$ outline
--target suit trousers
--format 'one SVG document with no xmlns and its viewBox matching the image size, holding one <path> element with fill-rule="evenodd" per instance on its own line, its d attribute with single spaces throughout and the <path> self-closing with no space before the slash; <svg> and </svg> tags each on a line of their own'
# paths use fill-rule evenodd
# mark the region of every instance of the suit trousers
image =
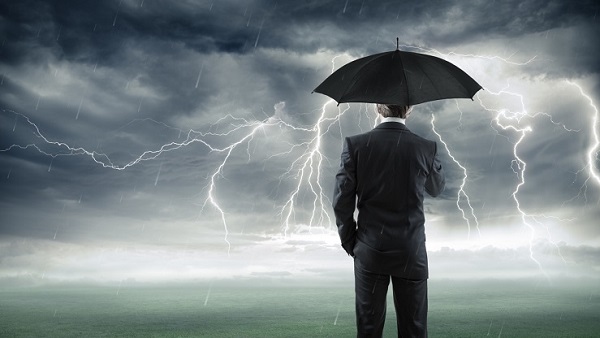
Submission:
<svg viewBox="0 0 600 338">
<path fill-rule="evenodd" d="M 411 280 L 388 275 L 378 274 L 367 271 L 355 260 L 354 268 L 355 276 L 355 288 L 357 337 L 382 337 L 386 314 L 386 300 L 389 283 L 391 278 L 393 288 L 394 304 L 396 313 L 398 337 L 427 337 L 427 314 L 428 310 L 427 289 L 427 279 L 417 280 Z"/>
</svg>

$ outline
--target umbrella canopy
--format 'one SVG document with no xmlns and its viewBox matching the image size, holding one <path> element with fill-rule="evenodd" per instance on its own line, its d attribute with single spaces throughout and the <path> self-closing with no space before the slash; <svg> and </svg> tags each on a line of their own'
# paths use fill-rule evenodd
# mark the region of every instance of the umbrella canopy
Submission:
<svg viewBox="0 0 600 338">
<path fill-rule="evenodd" d="M 466 73 L 448 61 L 429 55 L 397 50 L 372 55 L 355 60 L 345 65 L 333 73 L 318 86 L 314 91 L 329 96 L 339 103 L 348 102 L 362 102 L 401 105 L 413 105 L 425 102 L 451 98 L 472 98 L 482 87 Z"/>
</svg>

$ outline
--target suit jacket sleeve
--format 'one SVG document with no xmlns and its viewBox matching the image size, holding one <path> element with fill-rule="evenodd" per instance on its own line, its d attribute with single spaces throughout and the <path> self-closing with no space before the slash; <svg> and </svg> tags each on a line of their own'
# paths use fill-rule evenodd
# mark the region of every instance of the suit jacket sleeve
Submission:
<svg viewBox="0 0 600 338">
<path fill-rule="evenodd" d="M 434 143 L 435 147 L 434 148 L 433 160 L 431 168 L 425 184 L 425 189 L 428 194 L 433 197 L 437 196 L 444 190 L 445 186 L 445 175 L 441 164 L 438 157 L 437 150 L 437 145 L 438 144 Z"/>
<path fill-rule="evenodd" d="M 354 256 L 353 249 L 356 242 L 356 222 L 354 218 L 354 214 L 356 203 L 356 189 L 357 185 L 356 174 L 356 163 L 353 158 L 351 141 L 347 137 L 344 142 L 341 157 L 341 162 L 340 167 L 336 175 L 333 200 L 333 207 L 339 234 L 343 247 L 350 256 Z"/>
</svg>

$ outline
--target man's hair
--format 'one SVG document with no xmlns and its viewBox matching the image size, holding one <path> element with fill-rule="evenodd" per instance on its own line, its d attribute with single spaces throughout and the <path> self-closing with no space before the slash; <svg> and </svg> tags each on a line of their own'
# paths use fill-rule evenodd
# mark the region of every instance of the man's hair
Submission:
<svg viewBox="0 0 600 338">
<path fill-rule="evenodd" d="M 381 104 L 377 104 L 377 110 L 379 114 L 383 117 L 393 117 L 406 118 L 406 117 L 408 110 L 409 112 L 410 106 L 390 105 Z"/>
</svg>

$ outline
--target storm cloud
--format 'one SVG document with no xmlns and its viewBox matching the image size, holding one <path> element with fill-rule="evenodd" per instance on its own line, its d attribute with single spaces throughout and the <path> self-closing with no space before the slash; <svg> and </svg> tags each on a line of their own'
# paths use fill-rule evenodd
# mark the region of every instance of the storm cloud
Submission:
<svg viewBox="0 0 600 338">
<path fill-rule="evenodd" d="M 594 265 L 585 252 L 595 255 L 600 245 L 598 155 L 599 40 L 598 7 L 595 1 L 313 1 L 196 1 L 116 0 L 112 1 L 21 1 L 0 3 L 0 167 L 1 247 L 0 276 L 32 275 L 60 278 L 122 278 L 131 266 L 156 261 L 138 275 L 148 279 L 177 274 L 168 264 L 182 268 L 196 261 L 187 277 L 224 277 L 231 271 L 243 271 L 243 276 L 315 276 L 344 260 L 335 237 L 329 201 L 343 137 L 371 129 L 376 122 L 373 107 L 363 104 L 337 105 L 326 97 L 310 92 L 334 69 L 360 56 L 395 49 L 397 36 L 402 49 L 440 56 L 464 69 L 485 88 L 473 100 L 448 100 L 417 105 L 407 127 L 422 136 L 436 141 L 447 172 L 447 188 L 440 198 L 426 200 L 428 242 L 434 261 L 443 255 L 481 257 L 460 268 L 466 274 L 509 251 L 516 256 L 514 276 L 530 271 L 543 274 L 530 256 L 530 250 L 558 275 L 563 259 L 544 248 L 561 247 L 573 255 L 562 272 L 580 274 L 568 264 Z M 332 257 L 324 267 L 316 263 L 324 246 Z M 318 233 L 299 244 L 289 237 Z M 269 257 L 279 254 L 286 259 L 269 264 Z M 114 260 L 125 262 L 120 267 L 107 263 Z M 85 266 L 96 266 L 102 273 L 93 272 Z"/>
</svg>

